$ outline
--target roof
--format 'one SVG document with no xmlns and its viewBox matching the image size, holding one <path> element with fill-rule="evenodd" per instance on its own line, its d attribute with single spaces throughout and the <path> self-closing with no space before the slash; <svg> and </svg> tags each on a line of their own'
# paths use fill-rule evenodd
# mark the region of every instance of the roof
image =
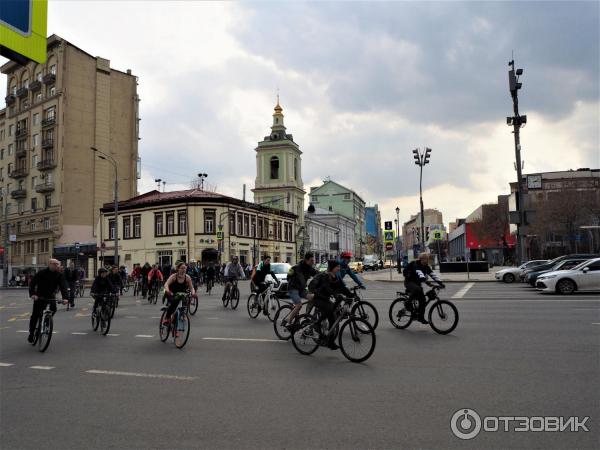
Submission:
<svg viewBox="0 0 600 450">
<path fill-rule="evenodd" d="M 363 199 L 356 192 L 351 189 L 344 186 L 334 181 L 330 180 L 325 180 L 321 186 L 313 187 L 310 188 L 310 194 L 313 194 L 313 191 L 317 191 L 325 186 L 330 183 L 335 185 L 346 191 L 355 195 L 361 202 L 365 203 Z"/>
<path fill-rule="evenodd" d="M 264 206 L 260 206 L 254 203 L 223 195 L 215 192 L 211 192 L 198 189 L 183 190 L 166 192 L 154 190 L 124 201 L 119 201 L 119 210 L 128 210 L 152 206 L 185 203 L 225 203 L 250 208 L 258 208 L 276 214 L 292 218 L 298 217 L 290 212 L 274 208 Z M 102 212 L 110 212 L 114 210 L 114 202 L 105 203 L 101 209 Z"/>
</svg>

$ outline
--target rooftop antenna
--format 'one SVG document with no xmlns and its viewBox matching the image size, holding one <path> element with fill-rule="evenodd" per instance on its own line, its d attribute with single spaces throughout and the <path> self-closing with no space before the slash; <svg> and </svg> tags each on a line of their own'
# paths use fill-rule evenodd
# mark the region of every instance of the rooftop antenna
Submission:
<svg viewBox="0 0 600 450">
<path fill-rule="evenodd" d="M 163 187 L 163 192 L 165 192 L 166 186 L 166 181 L 162 181 Z"/>
<path fill-rule="evenodd" d="M 163 179 L 158 178 L 158 179 L 153 180 L 155 181 L 156 184 L 157 182 L 157 189 L 160 193 L 160 184 L 162 180 Z"/>
</svg>

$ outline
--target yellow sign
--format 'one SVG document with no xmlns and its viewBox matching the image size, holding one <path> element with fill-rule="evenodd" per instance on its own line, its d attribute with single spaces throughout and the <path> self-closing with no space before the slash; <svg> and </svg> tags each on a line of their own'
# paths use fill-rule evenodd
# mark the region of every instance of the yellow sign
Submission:
<svg viewBox="0 0 600 450">
<path fill-rule="evenodd" d="M 8 58 L 22 64 L 29 59 L 39 63 L 45 63 L 47 52 L 47 0 L 0 0 L 0 53 Z"/>
<path fill-rule="evenodd" d="M 393 230 L 385 230 L 384 233 L 384 242 L 387 243 L 394 243 L 395 239 L 395 231 Z"/>
</svg>

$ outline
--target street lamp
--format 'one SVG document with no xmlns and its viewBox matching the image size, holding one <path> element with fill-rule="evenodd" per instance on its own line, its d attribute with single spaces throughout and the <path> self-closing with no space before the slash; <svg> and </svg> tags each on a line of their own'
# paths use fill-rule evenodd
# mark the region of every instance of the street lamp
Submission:
<svg viewBox="0 0 600 450">
<path fill-rule="evenodd" d="M 395 212 L 396 210 L 396 216 L 397 216 L 395 220 L 396 228 L 396 260 L 399 261 L 400 257 L 400 253 L 399 244 L 400 240 L 399 239 L 400 229 L 399 227 L 400 223 L 399 218 L 400 208 L 396 206 Z"/>
<path fill-rule="evenodd" d="M 204 180 L 208 175 L 205 173 L 199 173 L 198 176 L 200 180 L 200 189 L 203 190 L 204 190 Z"/>
<path fill-rule="evenodd" d="M 118 181 L 118 167 L 117 163 L 113 157 L 101 151 L 94 147 L 89 148 L 95 153 L 98 158 L 105 160 L 109 162 L 113 165 L 115 171 L 114 194 L 115 225 L 114 238 L 114 264 L 119 266 L 118 243 L 118 188 L 119 190 Z"/>
<path fill-rule="evenodd" d="M 419 241 L 420 246 L 419 249 L 420 251 L 424 251 L 424 238 L 425 234 L 424 225 L 424 211 L 422 195 L 422 181 L 423 167 L 429 163 L 430 153 L 431 155 L 432 150 L 426 147 L 424 152 L 421 152 L 419 148 L 412 150 L 415 161 L 415 164 L 420 167 L 420 227 L 421 229 Z"/>
</svg>

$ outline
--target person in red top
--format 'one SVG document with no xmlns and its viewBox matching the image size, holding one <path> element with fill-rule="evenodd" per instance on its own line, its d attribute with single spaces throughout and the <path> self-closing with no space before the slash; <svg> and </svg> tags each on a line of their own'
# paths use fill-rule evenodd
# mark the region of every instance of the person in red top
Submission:
<svg viewBox="0 0 600 450">
<path fill-rule="evenodd" d="M 131 276 L 133 280 L 137 280 L 137 279 L 141 278 L 141 268 L 139 264 L 136 264 L 133 269 Z"/>
<path fill-rule="evenodd" d="M 150 285 L 154 279 L 158 279 L 161 283 L 164 279 L 162 273 L 156 264 L 154 265 L 153 265 L 151 270 L 148 275 L 148 281 Z"/>
</svg>

